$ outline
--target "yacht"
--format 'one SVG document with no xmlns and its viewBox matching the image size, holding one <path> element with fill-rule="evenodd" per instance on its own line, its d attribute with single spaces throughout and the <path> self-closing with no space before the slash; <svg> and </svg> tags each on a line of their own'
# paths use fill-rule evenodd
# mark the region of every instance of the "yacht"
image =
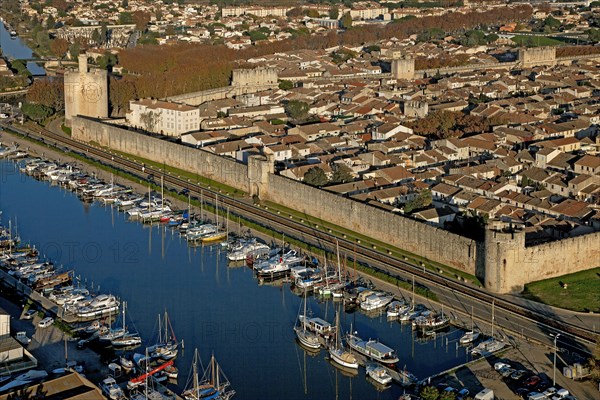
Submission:
<svg viewBox="0 0 600 400">
<path fill-rule="evenodd" d="M 364 299 L 360 304 L 360 308 L 365 311 L 372 311 L 386 306 L 393 300 L 393 296 L 389 294 L 381 292 L 378 292 L 371 294 Z"/>
<path fill-rule="evenodd" d="M 109 376 L 102 381 L 99 386 L 104 394 L 111 400 L 117 400 L 126 399 L 123 391 L 117 384 L 114 378 Z"/>
<path fill-rule="evenodd" d="M 507 345 L 502 341 L 497 340 L 493 338 L 491 338 L 482 342 L 471 350 L 471 355 L 480 355 L 486 357 L 490 355 L 495 352 L 500 350 Z"/>
<path fill-rule="evenodd" d="M 102 294 L 92 299 L 88 306 L 84 306 L 77 309 L 76 314 L 79 318 L 91 318 L 98 317 L 114 312 L 118 311 L 119 306 L 119 302 L 114 295 L 110 295 Z"/>
<path fill-rule="evenodd" d="M 246 260 L 248 254 L 263 251 L 267 251 L 271 248 L 269 246 L 263 243 L 262 243 L 255 240 L 250 242 L 245 243 L 242 247 L 235 249 L 229 252 L 228 256 L 228 260 L 233 261 L 241 261 Z"/>
<path fill-rule="evenodd" d="M 380 384 L 386 386 L 392 383 L 392 378 L 388 371 L 383 366 L 376 364 L 370 364 L 366 366 L 366 371 L 367 375 Z"/>
<path fill-rule="evenodd" d="M 363 340 L 355 334 L 347 334 L 347 344 L 350 348 L 367 357 L 383 364 L 390 366 L 392 366 L 399 361 L 394 350 L 378 341 L 379 340 Z"/>
</svg>

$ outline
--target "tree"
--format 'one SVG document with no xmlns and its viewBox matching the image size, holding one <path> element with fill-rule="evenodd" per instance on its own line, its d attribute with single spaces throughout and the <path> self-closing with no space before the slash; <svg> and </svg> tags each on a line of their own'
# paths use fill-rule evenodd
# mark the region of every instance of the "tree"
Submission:
<svg viewBox="0 0 600 400">
<path fill-rule="evenodd" d="M 341 27 L 346 30 L 351 28 L 352 26 L 352 18 L 349 12 L 346 12 L 342 17 L 340 21 Z"/>
<path fill-rule="evenodd" d="M 319 167 L 311 167 L 304 175 L 303 180 L 306 184 L 317 187 L 322 187 L 328 183 L 328 179 L 323 169 Z"/>
<path fill-rule="evenodd" d="M 297 100 L 290 100 L 285 106 L 285 111 L 287 115 L 291 118 L 295 120 L 299 120 L 304 118 L 308 115 L 309 105 L 305 102 Z"/>
<path fill-rule="evenodd" d="M 339 17 L 339 9 L 336 7 L 331 7 L 329 10 L 328 15 L 330 19 L 338 19 Z"/>
<path fill-rule="evenodd" d="M 457 394 L 453 391 L 444 391 L 446 390 L 442 391 L 439 397 L 439 400 L 456 400 L 457 396 Z"/>
<path fill-rule="evenodd" d="M 55 18 L 51 15 L 50 14 L 47 18 L 46 23 L 46 28 L 49 29 L 54 29 L 56 22 Z"/>
<path fill-rule="evenodd" d="M 600 29 L 592 28 L 584 32 L 588 35 L 588 38 L 591 42 L 596 43 L 600 42 Z"/>
<path fill-rule="evenodd" d="M 353 172 L 350 167 L 343 163 L 336 163 L 334 167 L 332 178 L 332 183 L 344 183 L 351 182 L 354 178 Z"/>
<path fill-rule="evenodd" d="M 278 87 L 282 90 L 289 90 L 293 88 L 294 86 L 293 82 L 292 82 L 288 80 L 280 80 Z"/>
<path fill-rule="evenodd" d="M 49 107 L 39 104 L 28 103 L 24 103 L 21 108 L 24 115 L 28 118 L 39 123 L 43 121 L 48 117 L 53 114 L 53 110 Z"/>
<path fill-rule="evenodd" d="M 32 85 L 29 88 L 26 98 L 27 102 L 41 105 L 57 111 L 64 109 L 64 89 L 63 80 L 56 78 L 46 78 L 42 79 L 36 79 Z"/>
<path fill-rule="evenodd" d="M 137 97 L 135 84 L 129 79 L 125 78 L 118 80 L 112 76 L 109 82 L 109 99 L 111 108 L 113 114 L 118 116 L 129 107 L 129 101 Z"/>
<path fill-rule="evenodd" d="M 553 30 L 554 30 L 561 26 L 561 22 L 557 19 L 552 16 L 553 15 L 548 15 L 544 21 L 544 26 L 546 26 Z"/>
<path fill-rule="evenodd" d="M 76 61 L 80 53 L 81 47 L 80 49 L 80 44 L 77 42 L 70 44 L 68 51 L 69 51 L 70 58 Z"/>
<path fill-rule="evenodd" d="M 422 389 L 420 393 L 420 397 L 425 400 L 437 400 L 439 396 L 439 391 L 434 387 L 432 386 L 428 386 Z"/>
<path fill-rule="evenodd" d="M 132 16 L 133 21 L 135 24 L 137 29 L 141 31 L 145 31 L 151 19 L 150 13 L 145 12 L 140 10 L 133 12 L 133 18 Z"/>
<path fill-rule="evenodd" d="M 50 46 L 51 52 L 52 50 L 53 55 L 60 59 L 64 57 L 67 52 L 69 48 L 69 44 L 65 39 L 59 38 L 55 38 L 57 39 L 52 40 Z"/>
<path fill-rule="evenodd" d="M 407 202 L 404 207 L 404 212 L 407 213 L 424 208 L 432 204 L 432 195 L 430 190 L 422 190 L 414 199 Z"/>
<path fill-rule="evenodd" d="M 121 25 L 132 24 L 134 23 L 133 18 L 133 14 L 130 12 L 121 12 L 119 15 L 118 23 Z"/>
</svg>

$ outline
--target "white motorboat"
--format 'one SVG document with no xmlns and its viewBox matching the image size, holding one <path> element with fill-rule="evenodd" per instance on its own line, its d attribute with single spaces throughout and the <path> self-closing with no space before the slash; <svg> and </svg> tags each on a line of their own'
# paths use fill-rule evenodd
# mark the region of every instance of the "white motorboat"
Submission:
<svg viewBox="0 0 600 400">
<path fill-rule="evenodd" d="M 386 306 L 393 300 L 393 296 L 390 294 L 382 292 L 378 292 L 371 294 L 364 299 L 360 304 L 360 308 L 365 311 L 372 311 Z"/>
<path fill-rule="evenodd" d="M 507 345 L 502 341 L 501 341 L 491 338 L 482 342 L 471 350 L 471 355 L 480 355 L 486 357 L 497 351 L 502 349 Z"/>
<path fill-rule="evenodd" d="M 367 375 L 380 384 L 386 386 L 392 383 L 392 378 L 387 369 L 380 365 L 376 364 L 368 364 L 366 368 Z"/>
<path fill-rule="evenodd" d="M 263 243 L 254 240 L 246 243 L 240 248 L 235 249 L 229 252 L 228 256 L 227 256 L 230 261 L 241 261 L 246 260 L 247 255 L 250 253 L 263 251 L 267 251 L 271 248 L 269 246 Z"/>
<path fill-rule="evenodd" d="M 99 386 L 104 394 L 111 400 L 117 400 L 126 399 L 123 390 L 119 387 L 114 378 L 109 376 L 102 381 Z"/>
</svg>

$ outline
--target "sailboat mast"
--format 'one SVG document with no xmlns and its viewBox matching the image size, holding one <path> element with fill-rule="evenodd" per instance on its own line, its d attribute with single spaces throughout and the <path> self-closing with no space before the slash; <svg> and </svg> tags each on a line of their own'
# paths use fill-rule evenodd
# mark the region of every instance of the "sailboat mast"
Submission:
<svg viewBox="0 0 600 400">
<path fill-rule="evenodd" d="M 339 246 L 339 242 L 340 241 L 336 240 L 336 251 L 337 255 L 338 273 L 338 278 L 341 282 L 341 268 L 340 261 Z"/>
<path fill-rule="evenodd" d="M 305 286 L 304 291 L 304 317 L 302 321 L 303 328 L 303 332 L 306 332 L 306 317 L 307 303 L 307 299 L 306 295 L 307 291 Z"/>
</svg>

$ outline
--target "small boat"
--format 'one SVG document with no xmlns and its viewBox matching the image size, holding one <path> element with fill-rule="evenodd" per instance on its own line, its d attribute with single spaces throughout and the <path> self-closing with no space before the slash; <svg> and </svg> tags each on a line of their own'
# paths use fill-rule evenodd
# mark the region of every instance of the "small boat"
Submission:
<svg viewBox="0 0 600 400">
<path fill-rule="evenodd" d="M 340 326 L 339 317 L 339 313 L 336 312 L 336 341 L 334 345 L 330 347 L 329 352 L 331 359 L 335 362 L 345 367 L 356 369 L 359 367 L 358 361 L 354 354 L 349 351 L 345 350 L 343 345 L 339 337 Z"/>
<path fill-rule="evenodd" d="M 482 342 L 471 350 L 471 355 L 480 355 L 486 357 L 490 355 L 495 352 L 500 350 L 507 345 L 502 341 L 497 340 L 493 338 L 491 338 L 483 342 Z"/>
<path fill-rule="evenodd" d="M 355 334 L 347 334 L 347 343 L 350 348 L 367 357 L 383 364 L 390 366 L 392 366 L 399 361 L 395 351 L 377 340 L 363 340 Z"/>
<path fill-rule="evenodd" d="M 126 399 L 123 391 L 117 384 L 114 378 L 109 376 L 102 381 L 99 386 L 104 394 L 111 400 L 117 400 Z"/>
<path fill-rule="evenodd" d="M 133 360 L 129 359 L 124 355 L 120 357 L 120 365 L 127 371 L 129 371 L 133 369 L 134 368 L 134 364 Z"/>
<path fill-rule="evenodd" d="M 392 376 L 388 373 L 387 369 L 380 365 L 376 364 L 368 364 L 366 368 L 367 375 L 380 384 L 386 386 L 392 383 Z"/>
<path fill-rule="evenodd" d="M 167 378 L 172 379 L 177 379 L 178 375 L 178 369 L 173 365 L 169 365 L 171 366 L 166 367 L 163 371 Z"/>
<path fill-rule="evenodd" d="M 128 333 L 120 337 L 111 340 L 111 345 L 114 347 L 131 347 L 141 345 L 142 341 L 141 337 L 136 333 Z"/>
<path fill-rule="evenodd" d="M 409 307 L 405 302 L 401 301 L 392 301 L 388 306 L 386 312 L 386 314 L 388 318 L 396 318 L 403 314 L 404 312 L 408 311 L 408 307 Z"/>
<path fill-rule="evenodd" d="M 480 333 L 475 331 L 474 328 L 474 323 L 473 308 L 472 306 L 471 321 L 471 330 L 466 332 L 465 333 L 459 340 L 459 343 L 464 345 L 467 344 L 472 343 L 477 340 L 480 334 Z"/>
<path fill-rule="evenodd" d="M 230 383 L 222 371 L 213 354 L 209 365 L 206 369 L 203 377 L 199 380 L 198 369 L 199 357 L 196 349 L 193 364 L 193 371 L 191 379 L 181 396 L 187 400 L 213 399 L 216 400 L 229 400 L 235 395 L 235 391 L 230 388 Z"/>
<path fill-rule="evenodd" d="M 472 343 L 477 340 L 480 335 L 480 333 L 475 331 L 470 330 L 472 331 L 465 332 L 465 334 L 459 339 L 459 343 L 464 345 L 467 344 Z"/>
<path fill-rule="evenodd" d="M 304 315 L 298 315 L 298 321 L 301 323 L 295 325 L 294 328 L 298 341 L 303 345 L 310 349 L 319 349 L 321 346 L 320 341 L 316 333 L 314 333 L 307 329 L 306 304 L 307 306 L 306 294 L 305 290 L 304 301 Z"/>
</svg>

